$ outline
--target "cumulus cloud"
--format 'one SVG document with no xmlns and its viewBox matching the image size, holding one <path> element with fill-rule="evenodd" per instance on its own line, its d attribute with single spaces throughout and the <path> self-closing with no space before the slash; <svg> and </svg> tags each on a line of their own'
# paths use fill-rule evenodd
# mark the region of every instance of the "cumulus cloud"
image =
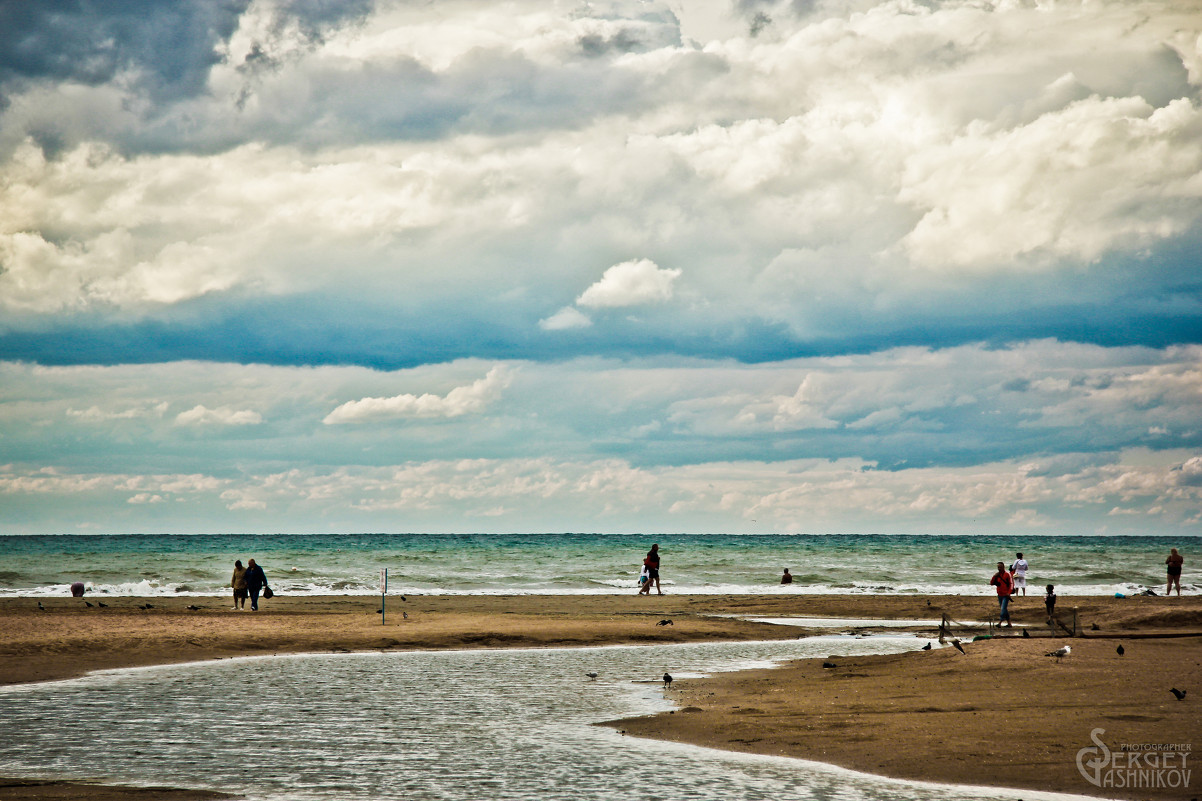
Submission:
<svg viewBox="0 0 1202 801">
<path fill-rule="evenodd" d="M 592 321 L 589 317 L 573 307 L 565 307 L 549 317 L 539 321 L 539 327 L 545 330 L 554 331 L 588 327 L 592 325 Z"/>
<path fill-rule="evenodd" d="M 456 387 L 443 396 L 426 393 L 421 395 L 405 394 L 389 397 L 371 397 L 345 403 L 337 407 L 324 418 L 323 423 L 329 425 L 396 419 L 433 418 L 453 418 L 483 412 L 492 401 L 496 400 L 510 381 L 510 375 L 501 367 L 493 367 L 485 376 L 469 385 Z"/>
<path fill-rule="evenodd" d="M 607 269 L 601 279 L 585 290 L 577 299 L 577 305 L 589 308 L 611 308 L 637 306 L 666 302 L 672 298 L 674 284 L 683 272 L 678 269 L 662 269 L 649 259 L 639 259 L 619 263 Z"/>
<path fill-rule="evenodd" d="M 180 413 L 175 418 L 176 424 L 182 426 L 235 426 L 256 425 L 262 423 L 262 417 L 258 412 L 251 410 L 239 410 L 228 406 L 211 409 L 207 408 L 203 405 L 197 405 L 191 409 Z"/>
</svg>

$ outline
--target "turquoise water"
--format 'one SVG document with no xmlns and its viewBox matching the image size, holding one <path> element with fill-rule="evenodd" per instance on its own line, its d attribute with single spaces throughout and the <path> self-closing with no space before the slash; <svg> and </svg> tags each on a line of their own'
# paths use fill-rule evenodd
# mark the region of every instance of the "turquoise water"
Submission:
<svg viewBox="0 0 1202 801">
<path fill-rule="evenodd" d="M 634 591 L 643 556 L 653 541 L 661 545 L 664 592 L 737 594 L 812 593 L 990 594 L 987 582 L 999 560 L 1010 564 L 1021 550 L 1030 564 L 1029 593 L 1042 594 L 1042 585 L 1054 582 L 1061 593 L 1104 595 L 1164 589 L 1164 558 L 1174 546 L 1186 557 L 1183 591 L 1195 592 L 1202 588 L 1202 572 L 1197 568 L 1202 538 L 1118 537 L 1045 537 L 737 535 L 617 535 L 567 533 L 536 535 L 482 535 L 378 534 L 340 535 L 122 535 L 0 536 L 0 596 L 65 596 L 72 581 L 84 581 L 90 593 L 128 596 L 207 595 L 226 593 L 234 559 L 255 558 L 265 569 L 273 589 L 293 595 L 378 595 L 381 570 L 387 568 L 391 594 L 604 594 Z M 786 588 L 778 584 L 783 567 L 789 567 L 796 580 Z"/>
<path fill-rule="evenodd" d="M 5 774 L 217 789 L 260 801 L 477 801 L 481 799 L 625 801 L 640 799 L 871 801 L 972 801 L 980 799 L 1046 799 L 1049 794 L 895 781 L 783 758 L 748 756 L 630 737 L 594 723 L 671 709 L 656 678 L 666 669 L 679 677 L 768 665 L 782 659 L 915 650 L 923 641 L 908 637 L 816 637 L 798 641 L 572 649 L 392 653 L 273 657 L 103 673 L 67 682 L 0 688 L 0 758 Z M 1072 743 L 1063 756 L 1070 761 L 1078 746 Z"/>
</svg>

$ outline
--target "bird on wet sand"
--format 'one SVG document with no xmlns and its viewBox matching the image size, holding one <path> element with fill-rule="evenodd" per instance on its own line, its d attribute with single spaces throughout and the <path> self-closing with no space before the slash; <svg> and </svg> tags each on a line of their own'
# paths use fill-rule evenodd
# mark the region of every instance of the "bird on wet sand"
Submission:
<svg viewBox="0 0 1202 801">
<path fill-rule="evenodd" d="M 929 642 L 923 646 L 921 650 L 928 651 L 932 650 L 932 644 L 933 643 Z"/>
<path fill-rule="evenodd" d="M 1124 656 L 1125 650 L 1122 644 L 1119 644 L 1116 649 L 1117 656 Z"/>
<path fill-rule="evenodd" d="M 590 671 L 585 674 L 590 680 L 594 680 L 597 678 L 598 674 L 597 672 L 592 672 Z"/>
<path fill-rule="evenodd" d="M 671 687 L 673 681 L 673 677 L 668 673 L 665 672 L 663 676 L 664 687 L 667 689 Z"/>
<path fill-rule="evenodd" d="M 665 626 L 674 625 L 673 621 L 670 619 L 661 619 L 655 626 Z"/>
<path fill-rule="evenodd" d="M 1029 638 L 1030 636 L 1029 632 L 1026 628 L 1022 629 L 1022 635 L 1020 635 L 1024 638 Z"/>
<path fill-rule="evenodd" d="M 1053 656 L 1057 658 L 1057 664 L 1065 657 L 1071 653 L 1071 646 L 1066 645 L 1052 652 L 1048 652 L 1045 656 Z"/>
<path fill-rule="evenodd" d="M 1180 701 L 1185 699 L 1187 691 L 1183 690 L 1179 690 L 1176 688 L 1171 688 L 1170 692 Z"/>
<path fill-rule="evenodd" d="M 966 655 L 965 651 L 961 644 L 961 641 L 957 638 L 951 639 L 951 644 L 962 654 Z"/>
<path fill-rule="evenodd" d="M 85 606 L 89 608 L 93 608 L 93 604 L 89 602 L 85 601 Z"/>
<path fill-rule="evenodd" d="M 40 601 L 37 601 L 37 606 L 39 610 L 45 611 L 45 607 L 43 605 Z"/>
</svg>

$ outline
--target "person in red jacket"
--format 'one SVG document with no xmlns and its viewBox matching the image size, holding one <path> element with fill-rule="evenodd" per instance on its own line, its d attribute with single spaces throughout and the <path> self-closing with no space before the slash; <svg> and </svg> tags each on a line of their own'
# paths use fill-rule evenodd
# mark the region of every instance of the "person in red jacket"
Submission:
<svg viewBox="0 0 1202 801">
<path fill-rule="evenodd" d="M 1007 569 L 1004 562 L 997 562 L 997 571 L 991 579 L 990 584 L 996 587 L 1000 609 L 999 624 L 1008 627 L 1012 627 L 1008 610 L 1009 599 L 1013 592 L 1013 577 Z"/>
</svg>

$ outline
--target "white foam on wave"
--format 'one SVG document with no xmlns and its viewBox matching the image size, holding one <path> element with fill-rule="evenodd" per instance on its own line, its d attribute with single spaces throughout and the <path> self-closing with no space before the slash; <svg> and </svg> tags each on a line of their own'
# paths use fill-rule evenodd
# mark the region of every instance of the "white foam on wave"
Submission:
<svg viewBox="0 0 1202 801">
<path fill-rule="evenodd" d="M 727 583 L 678 584 L 665 580 L 663 584 L 665 594 L 682 595 L 841 595 L 994 596 L 993 588 L 984 583 L 974 584 L 831 585 L 827 584 L 755 585 Z M 638 585 L 634 580 L 610 579 L 573 587 L 540 585 L 473 586 L 467 587 L 389 583 L 389 595 L 511 596 L 610 595 L 638 592 Z M 146 579 L 137 582 L 115 583 L 85 583 L 87 595 L 126 597 L 207 597 L 227 595 L 233 591 L 227 586 L 217 586 L 200 582 L 173 582 Z M 284 574 L 279 577 L 268 576 L 273 590 L 279 594 L 298 596 L 380 596 L 380 585 L 340 580 L 332 583 L 315 580 L 303 581 L 291 580 Z M 1057 585 L 1060 595 L 1102 596 L 1124 595 L 1129 597 L 1143 594 L 1150 588 L 1139 584 L 1100 584 L 1096 585 Z M 0 597 L 62 597 L 71 595 L 69 584 L 54 584 L 25 588 L 0 588 Z M 1037 600 L 1043 596 L 1043 587 L 1030 586 L 1027 597 Z M 1183 584 L 1183 592 L 1190 594 L 1200 591 L 1197 585 Z M 1153 587 L 1153 591 L 1161 595 L 1163 587 Z"/>
</svg>

